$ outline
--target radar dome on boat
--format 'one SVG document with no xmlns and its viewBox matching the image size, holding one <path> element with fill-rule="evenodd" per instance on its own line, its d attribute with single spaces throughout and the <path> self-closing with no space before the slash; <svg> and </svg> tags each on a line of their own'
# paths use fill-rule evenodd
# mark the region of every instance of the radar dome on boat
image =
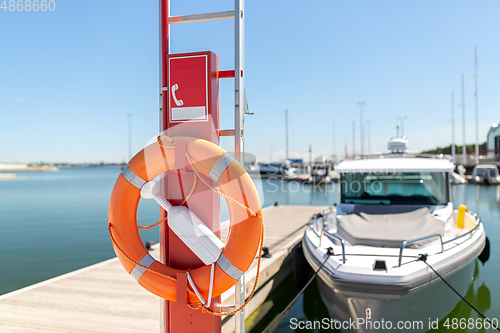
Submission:
<svg viewBox="0 0 500 333">
<path fill-rule="evenodd" d="M 392 153 L 399 153 L 399 154 L 403 153 L 407 153 L 409 149 L 409 145 L 408 140 L 404 137 L 394 137 L 389 140 L 388 145 L 388 150 Z"/>
</svg>

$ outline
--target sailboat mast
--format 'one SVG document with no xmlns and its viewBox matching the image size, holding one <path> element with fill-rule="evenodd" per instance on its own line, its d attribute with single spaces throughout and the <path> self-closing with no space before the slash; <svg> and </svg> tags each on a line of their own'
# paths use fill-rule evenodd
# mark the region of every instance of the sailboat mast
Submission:
<svg viewBox="0 0 500 333">
<path fill-rule="evenodd" d="M 336 142 L 335 138 L 336 140 L 335 135 L 335 123 L 333 123 L 333 155 L 336 156 Z"/>
<path fill-rule="evenodd" d="M 475 81 L 475 123 L 476 127 L 475 132 L 475 137 L 476 141 L 475 146 L 475 161 L 476 165 L 479 164 L 479 153 L 478 132 L 478 85 L 477 80 L 478 82 L 477 67 L 477 47 L 475 47 L 475 75 L 474 73 Z"/>
<path fill-rule="evenodd" d="M 455 125 L 454 106 L 454 91 L 452 91 L 452 116 L 451 120 L 452 124 L 452 140 L 451 151 L 453 163 L 455 163 L 455 150 L 456 152 L 455 143 Z"/>
<path fill-rule="evenodd" d="M 285 122 L 286 146 L 286 154 L 285 158 L 287 161 L 289 157 L 289 153 L 288 136 L 288 111 L 289 110 L 285 109 Z"/>
<path fill-rule="evenodd" d="M 465 167 L 466 161 L 466 130 L 465 125 L 466 127 L 465 116 L 465 106 L 464 87 L 464 75 L 462 75 L 462 100 L 463 120 L 463 149 L 462 151 L 463 163 Z"/>
</svg>

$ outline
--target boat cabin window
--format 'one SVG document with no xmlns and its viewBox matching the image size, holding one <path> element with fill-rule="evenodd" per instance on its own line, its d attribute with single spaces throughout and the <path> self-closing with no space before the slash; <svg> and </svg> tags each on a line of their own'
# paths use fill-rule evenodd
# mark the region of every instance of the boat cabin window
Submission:
<svg viewBox="0 0 500 333">
<path fill-rule="evenodd" d="M 449 201 L 447 187 L 448 189 L 447 174 L 443 172 L 414 172 L 410 173 L 394 172 L 389 173 L 342 173 L 340 185 L 341 189 L 341 203 L 366 204 L 391 204 L 414 205 L 446 205 Z"/>
</svg>

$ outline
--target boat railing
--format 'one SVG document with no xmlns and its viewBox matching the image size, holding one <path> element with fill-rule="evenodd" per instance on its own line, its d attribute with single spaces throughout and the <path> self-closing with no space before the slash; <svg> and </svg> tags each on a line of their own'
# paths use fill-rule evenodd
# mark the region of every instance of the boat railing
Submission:
<svg viewBox="0 0 500 333">
<path fill-rule="evenodd" d="M 478 217 L 478 222 L 476 226 L 472 229 L 467 232 L 452 239 L 446 241 L 442 244 L 447 244 L 457 240 L 468 235 L 469 235 L 469 238 L 472 238 L 473 234 L 476 232 L 479 227 L 481 223 L 481 222 Z M 473 214 L 476 216 L 478 215 Z"/>
<path fill-rule="evenodd" d="M 388 158 L 409 157 L 413 158 L 417 157 L 421 158 L 438 159 L 446 159 L 451 161 L 451 156 L 442 154 L 421 153 L 403 152 L 388 152 L 384 153 L 377 153 L 357 155 L 352 158 L 356 160 L 365 159 L 373 159 Z"/>
<path fill-rule="evenodd" d="M 323 210 L 321 214 L 322 220 L 322 226 L 319 237 L 319 246 L 321 246 L 322 238 L 323 234 L 325 230 L 325 217 L 329 214 L 333 212 L 333 207 L 329 207 L 329 208 Z"/>
<path fill-rule="evenodd" d="M 476 226 L 472 229 L 467 232 L 452 239 L 448 240 L 444 242 L 443 241 L 441 234 L 433 234 L 428 236 L 415 239 L 403 242 L 400 248 L 399 259 L 398 267 L 400 267 L 402 263 L 402 257 L 403 251 L 407 244 L 435 237 L 439 237 L 440 238 L 441 248 L 441 252 L 442 254 L 445 250 L 444 249 L 444 245 L 448 244 L 457 240 L 464 237 L 469 236 L 469 238 L 472 238 L 473 234 L 475 234 L 481 223 L 480 219 L 477 216 L 477 214 L 471 212 L 469 213 L 479 220 Z"/>
<path fill-rule="evenodd" d="M 398 266 L 399 267 L 401 267 L 402 261 L 403 251 L 405 247 L 409 244 L 428 239 L 432 238 L 439 237 L 441 245 L 441 253 L 445 252 L 444 251 L 444 247 L 441 234 L 437 233 L 431 235 L 418 238 L 410 240 L 403 241 L 400 247 Z"/>
<path fill-rule="evenodd" d="M 314 221 L 317 216 L 316 214 L 312 216 L 309 221 L 308 226 L 313 232 L 317 236 L 320 238 L 320 246 L 321 244 L 321 235 L 315 230 L 314 226 L 315 222 Z M 322 234 L 323 229 L 319 232 Z"/>
<path fill-rule="evenodd" d="M 316 215 L 312 217 L 311 218 L 308 226 L 319 239 L 319 246 L 321 246 L 321 242 L 322 240 L 323 234 L 327 234 L 327 235 L 336 239 L 340 241 L 341 246 L 342 250 L 342 260 L 345 265 L 346 260 L 345 243 L 345 241 L 340 237 L 325 230 L 325 216 L 333 211 L 333 209 L 329 209 L 329 212 L 323 211 L 322 218 L 322 226 L 321 230 L 319 234 L 318 233 L 314 228 L 313 224 L 314 224 L 313 220 L 318 217 Z"/>
<path fill-rule="evenodd" d="M 398 267 L 401 267 L 403 255 L 404 248 L 409 244 L 424 240 L 433 238 L 438 237 L 440 241 L 441 249 L 441 253 L 445 252 L 444 245 L 448 244 L 461 238 L 468 236 L 472 238 L 473 234 L 477 231 L 481 223 L 479 218 L 476 213 L 468 211 L 468 213 L 474 217 L 478 222 L 476 226 L 472 229 L 465 233 L 447 241 L 443 242 L 442 235 L 438 233 L 414 239 L 403 241 L 400 247 L 398 262 Z M 339 236 L 329 232 L 330 231 L 325 230 L 325 216 L 333 211 L 331 208 L 327 213 L 326 209 L 321 215 L 322 221 L 322 227 L 319 234 L 315 229 L 314 226 L 315 219 L 319 216 L 317 214 L 310 218 L 310 221 L 308 226 L 319 239 L 319 246 L 321 246 L 321 242 L 324 234 L 336 239 L 340 242 L 342 250 L 342 260 L 345 265 L 346 260 L 345 241 Z"/>
<path fill-rule="evenodd" d="M 345 265 L 346 259 L 345 248 L 345 244 L 344 240 L 340 237 L 327 231 L 323 229 L 323 233 L 325 233 L 329 236 L 339 240 L 341 244 L 342 252 L 342 260 Z"/>
</svg>

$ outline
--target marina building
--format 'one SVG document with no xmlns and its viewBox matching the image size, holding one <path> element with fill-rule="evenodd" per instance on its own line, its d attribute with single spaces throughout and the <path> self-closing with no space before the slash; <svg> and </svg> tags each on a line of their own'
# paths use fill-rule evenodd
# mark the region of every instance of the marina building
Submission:
<svg viewBox="0 0 500 333">
<path fill-rule="evenodd" d="M 487 142 L 488 156 L 494 156 L 500 154 L 500 128 L 499 124 L 492 124 L 492 125 L 487 135 Z"/>
</svg>

